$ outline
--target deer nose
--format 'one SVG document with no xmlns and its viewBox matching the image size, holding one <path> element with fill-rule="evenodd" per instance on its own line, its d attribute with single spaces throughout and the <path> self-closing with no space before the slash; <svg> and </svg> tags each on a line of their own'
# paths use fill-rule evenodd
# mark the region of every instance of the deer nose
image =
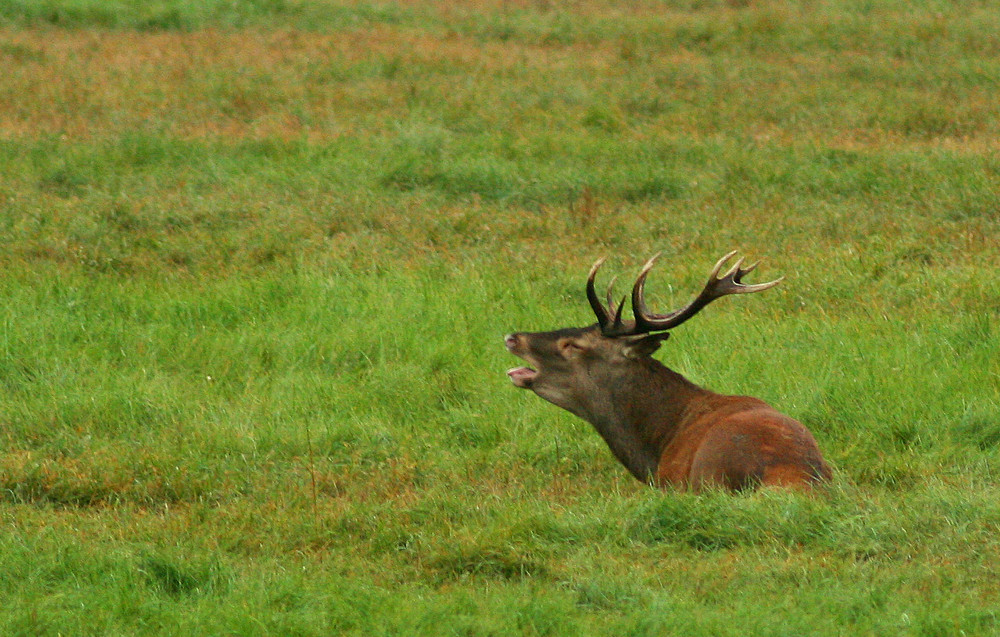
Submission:
<svg viewBox="0 0 1000 637">
<path fill-rule="evenodd" d="M 517 346 L 518 340 L 517 336 L 514 334 L 509 334 L 505 336 L 505 346 L 509 351 L 513 351 L 516 346 Z"/>
</svg>

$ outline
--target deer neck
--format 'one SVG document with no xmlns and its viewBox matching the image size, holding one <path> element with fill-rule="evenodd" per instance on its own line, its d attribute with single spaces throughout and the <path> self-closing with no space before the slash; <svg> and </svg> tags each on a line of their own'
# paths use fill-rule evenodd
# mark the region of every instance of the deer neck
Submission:
<svg viewBox="0 0 1000 637">
<path fill-rule="evenodd" d="M 692 402 L 710 393 L 655 360 L 644 359 L 619 376 L 610 384 L 605 403 L 584 416 L 596 428 L 615 456 L 638 480 L 649 483 L 656 474 L 662 452 L 682 427 Z"/>
</svg>

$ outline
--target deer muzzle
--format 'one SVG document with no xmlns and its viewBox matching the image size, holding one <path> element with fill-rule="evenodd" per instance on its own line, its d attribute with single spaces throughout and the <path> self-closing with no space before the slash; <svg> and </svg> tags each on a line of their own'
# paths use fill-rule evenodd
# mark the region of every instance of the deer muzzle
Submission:
<svg viewBox="0 0 1000 637">
<path fill-rule="evenodd" d="M 537 374 L 535 370 L 529 367 L 516 367 L 507 371 L 507 375 L 515 386 L 526 389 L 530 388 L 534 379 Z M 510 334 L 505 337 L 505 344 L 508 351 L 515 355 L 523 358 L 526 348 L 520 335 L 516 334 Z"/>
</svg>

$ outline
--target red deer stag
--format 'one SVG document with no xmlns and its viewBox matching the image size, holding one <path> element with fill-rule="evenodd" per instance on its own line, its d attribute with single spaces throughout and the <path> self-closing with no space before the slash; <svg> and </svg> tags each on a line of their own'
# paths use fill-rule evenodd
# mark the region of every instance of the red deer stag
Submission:
<svg viewBox="0 0 1000 637">
<path fill-rule="evenodd" d="M 644 284 L 658 254 L 647 262 L 634 282 L 631 297 L 634 321 L 621 319 L 625 299 L 615 305 L 610 285 L 605 306 L 594 290 L 595 276 L 604 259 L 597 260 L 589 274 L 585 293 L 597 318 L 597 325 L 534 333 L 516 333 L 504 337 L 507 349 L 534 367 L 518 367 L 507 372 L 514 386 L 530 390 L 550 402 L 592 423 L 618 459 L 637 480 L 664 487 L 700 489 L 707 486 L 720 486 L 734 491 L 764 485 L 808 487 L 832 476 L 810 432 L 803 425 L 756 398 L 717 394 L 694 384 L 651 357 L 670 332 L 714 300 L 726 295 L 759 292 L 773 287 L 783 279 L 759 284 L 745 284 L 741 280 L 758 265 L 744 266 L 742 257 L 720 278 L 718 274 L 735 251 L 718 260 L 702 292 L 688 305 L 667 314 L 650 314 L 644 300 Z"/>
</svg>

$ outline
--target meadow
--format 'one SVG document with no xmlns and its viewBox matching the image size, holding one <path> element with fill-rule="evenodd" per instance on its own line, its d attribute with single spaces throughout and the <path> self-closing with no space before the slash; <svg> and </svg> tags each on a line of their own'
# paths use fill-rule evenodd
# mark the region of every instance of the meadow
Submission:
<svg viewBox="0 0 1000 637">
<path fill-rule="evenodd" d="M 1000 635 L 1000 32 L 1000 14 L 990 2 L 827 0 L 439 1 L 0 0 L 0 600 L 0 635 Z M 814 496 L 773 490 L 741 495 L 662 492 L 632 480 L 588 424 L 509 384 L 503 334 L 593 323 L 583 291 L 587 270 L 599 256 L 627 282 L 650 254 L 665 252 L 647 285 L 653 307 L 667 309 L 689 300 L 717 258 L 731 249 L 766 259 L 756 280 L 787 279 L 765 294 L 722 300 L 676 331 L 656 357 L 714 391 L 759 396 L 810 427 L 836 474 L 832 485 Z"/>
</svg>

